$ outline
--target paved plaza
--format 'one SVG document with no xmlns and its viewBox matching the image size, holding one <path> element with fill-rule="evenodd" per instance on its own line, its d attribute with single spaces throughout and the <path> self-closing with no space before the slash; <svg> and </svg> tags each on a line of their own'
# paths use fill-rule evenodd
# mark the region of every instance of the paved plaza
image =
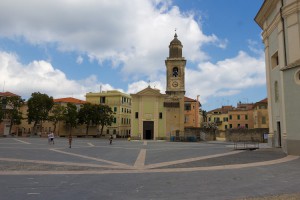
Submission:
<svg viewBox="0 0 300 200">
<path fill-rule="evenodd" d="M 265 144 L 260 144 L 260 149 L 252 151 L 233 150 L 233 143 L 219 142 L 183 143 L 159 141 L 138 141 L 114 140 L 111 146 L 108 140 L 93 138 L 74 138 L 72 148 L 69 148 L 67 138 L 56 138 L 54 145 L 48 143 L 47 138 L 19 138 L 0 138 L 0 200 L 21 199 L 43 199 L 48 200 L 70 199 L 74 200 L 93 199 L 214 199 L 218 200 L 227 199 L 239 200 L 244 199 L 300 199 L 300 159 L 296 156 L 287 156 L 279 149 L 267 148 Z"/>
</svg>

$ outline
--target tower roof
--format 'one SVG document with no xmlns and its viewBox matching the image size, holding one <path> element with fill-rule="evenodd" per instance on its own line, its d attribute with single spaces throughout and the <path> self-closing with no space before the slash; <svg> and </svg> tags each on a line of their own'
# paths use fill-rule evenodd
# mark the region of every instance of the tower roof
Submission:
<svg viewBox="0 0 300 200">
<path fill-rule="evenodd" d="M 170 45 L 178 45 L 182 46 L 180 39 L 179 41 L 178 38 L 177 33 L 175 33 L 174 38 L 170 43 Z"/>
</svg>

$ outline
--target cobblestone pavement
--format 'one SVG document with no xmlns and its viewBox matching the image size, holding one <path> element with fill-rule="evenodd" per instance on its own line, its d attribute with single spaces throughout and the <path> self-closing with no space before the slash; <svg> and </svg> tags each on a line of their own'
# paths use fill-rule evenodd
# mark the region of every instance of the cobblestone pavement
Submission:
<svg viewBox="0 0 300 200">
<path fill-rule="evenodd" d="M 70 192 L 88 191 L 99 195 L 84 196 L 80 193 L 75 197 L 71 195 L 73 199 L 183 199 L 242 199 L 300 199 L 297 192 L 300 187 L 300 175 L 299 171 L 300 159 L 296 156 L 287 156 L 279 149 L 267 148 L 262 144 L 260 149 L 253 151 L 241 151 L 233 150 L 232 144 L 223 142 L 199 143 L 175 143 L 160 141 L 136 141 L 114 140 L 110 146 L 108 140 L 100 139 L 74 139 L 72 148 L 68 148 L 67 138 L 57 138 L 54 145 L 48 144 L 46 138 L 0 138 L 0 194 L 3 194 L 1 199 L 25 199 L 30 196 L 35 195 L 40 198 L 45 191 L 16 193 L 15 197 L 9 196 L 8 191 L 16 192 L 13 189 L 20 179 L 24 181 L 24 177 L 44 177 L 41 182 L 45 185 L 54 177 L 61 179 L 75 177 L 80 185 L 89 180 L 87 185 L 92 184 L 91 188 L 79 188 L 71 185 L 67 193 L 61 196 L 70 196 Z M 99 187 L 95 188 L 94 184 L 99 184 L 99 179 L 105 179 L 107 185 Z M 66 188 L 62 186 L 54 188 L 55 192 L 60 192 Z M 103 194 L 106 190 L 114 191 L 109 195 Z M 28 185 L 28 179 L 23 184 Z M 17 187 L 17 191 L 24 190 Z M 122 191 L 122 198 L 118 194 Z M 49 199 L 55 197 L 50 194 Z M 48 199 L 44 195 L 42 199 Z M 221 190 L 216 192 L 211 190 Z M 79 177 L 85 179 L 77 179 Z M 233 183 L 238 185 L 230 185 Z"/>
</svg>

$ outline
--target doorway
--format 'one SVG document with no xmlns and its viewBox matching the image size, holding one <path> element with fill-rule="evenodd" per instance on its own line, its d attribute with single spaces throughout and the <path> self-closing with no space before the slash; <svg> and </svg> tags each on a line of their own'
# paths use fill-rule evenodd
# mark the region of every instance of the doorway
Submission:
<svg viewBox="0 0 300 200">
<path fill-rule="evenodd" d="M 278 140 L 278 147 L 281 147 L 282 143 L 281 145 L 282 142 L 281 141 L 281 126 L 279 121 L 277 122 L 277 126 Z"/>
<path fill-rule="evenodd" d="M 143 139 L 149 140 L 153 140 L 154 138 L 154 121 L 144 121 L 143 124 Z"/>
</svg>

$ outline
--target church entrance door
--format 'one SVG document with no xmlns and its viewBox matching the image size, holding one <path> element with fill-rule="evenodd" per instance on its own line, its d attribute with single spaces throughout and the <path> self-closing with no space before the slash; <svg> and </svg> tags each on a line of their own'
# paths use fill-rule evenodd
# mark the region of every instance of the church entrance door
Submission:
<svg viewBox="0 0 300 200">
<path fill-rule="evenodd" d="M 154 122 L 152 121 L 144 121 L 143 124 L 143 139 L 149 140 L 153 140 L 154 138 Z"/>
</svg>

